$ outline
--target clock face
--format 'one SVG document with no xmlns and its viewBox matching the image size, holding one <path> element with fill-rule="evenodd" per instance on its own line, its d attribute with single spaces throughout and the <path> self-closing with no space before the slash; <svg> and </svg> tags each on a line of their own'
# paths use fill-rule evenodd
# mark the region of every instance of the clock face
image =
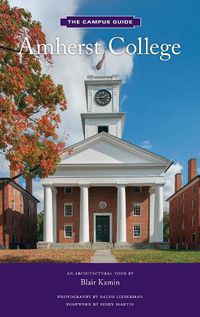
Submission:
<svg viewBox="0 0 200 317">
<path fill-rule="evenodd" d="M 95 95 L 95 100 L 98 105 L 103 106 L 107 105 L 111 100 L 111 95 L 109 91 L 104 89 L 97 91 Z"/>
</svg>

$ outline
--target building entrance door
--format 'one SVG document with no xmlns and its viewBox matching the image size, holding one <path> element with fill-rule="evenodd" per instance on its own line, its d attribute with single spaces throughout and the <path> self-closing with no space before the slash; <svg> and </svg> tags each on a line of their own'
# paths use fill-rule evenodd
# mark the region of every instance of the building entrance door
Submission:
<svg viewBox="0 0 200 317">
<path fill-rule="evenodd" d="M 108 215 L 96 215 L 96 242 L 110 242 L 110 216 Z"/>
</svg>

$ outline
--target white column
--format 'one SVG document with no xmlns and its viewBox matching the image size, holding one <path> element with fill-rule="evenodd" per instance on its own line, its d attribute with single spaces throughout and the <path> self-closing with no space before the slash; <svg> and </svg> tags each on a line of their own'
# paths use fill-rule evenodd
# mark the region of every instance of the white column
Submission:
<svg viewBox="0 0 200 317">
<path fill-rule="evenodd" d="M 154 221 L 155 215 L 155 188 L 153 187 L 151 187 L 149 191 L 149 200 L 150 198 L 149 205 L 149 242 L 151 243 L 156 241 L 155 238 L 155 223 L 154 225 L 155 219 Z"/>
<path fill-rule="evenodd" d="M 55 188 L 53 188 L 53 193 L 52 197 L 53 201 L 52 200 L 53 208 L 53 238 L 55 244 L 57 241 L 57 189 Z"/>
<path fill-rule="evenodd" d="M 85 243 L 89 242 L 89 206 L 88 191 L 88 187 L 87 185 L 83 185 L 81 186 L 80 187 L 80 225 L 79 242 L 81 243 Z"/>
<path fill-rule="evenodd" d="M 126 227 L 126 190 L 125 185 L 119 185 L 117 188 L 117 242 L 120 243 L 125 243 L 127 242 Z"/>
<path fill-rule="evenodd" d="M 163 242 L 163 185 L 156 185 L 155 190 L 155 213 L 154 217 L 155 221 L 155 232 L 156 232 L 155 236 L 156 242 Z"/>
<path fill-rule="evenodd" d="M 53 237 L 53 204 L 52 187 L 49 185 L 45 186 L 44 187 L 44 242 L 54 242 Z"/>
</svg>

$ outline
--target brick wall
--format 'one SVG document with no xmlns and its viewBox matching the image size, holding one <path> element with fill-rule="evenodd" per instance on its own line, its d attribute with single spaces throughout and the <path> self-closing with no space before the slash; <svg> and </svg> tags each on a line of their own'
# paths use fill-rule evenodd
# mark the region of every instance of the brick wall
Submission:
<svg viewBox="0 0 200 317">
<path fill-rule="evenodd" d="M 37 206 L 35 200 L 30 197 L 26 193 L 14 188 L 12 185 L 6 185 L 4 188 L 4 214 L 3 209 L 2 200 L 3 190 L 0 191 L 0 244 L 6 244 L 7 248 L 12 247 L 17 247 L 18 244 L 20 247 L 24 247 L 35 248 L 37 240 Z M 3 224 L 4 226 L 4 235 L 3 232 Z M 14 237 L 14 245 L 13 242 L 13 235 Z"/>
<path fill-rule="evenodd" d="M 142 188 L 142 192 L 138 193 L 134 193 L 133 191 L 133 187 L 128 187 L 126 188 L 127 196 L 127 240 L 128 242 L 137 243 L 145 243 L 149 241 L 149 189 L 148 187 L 144 187 Z M 141 205 L 141 215 L 139 216 L 134 216 L 132 210 L 133 212 L 133 203 L 140 203 Z M 139 238 L 133 237 L 133 226 L 137 224 L 141 226 L 141 238 Z"/>
<path fill-rule="evenodd" d="M 80 205 L 80 190 L 78 187 L 74 187 L 72 193 L 64 193 L 64 187 L 59 187 L 57 193 L 57 242 L 62 243 L 68 243 L 79 242 L 79 227 Z M 149 224 L 149 188 L 143 186 L 142 193 L 133 193 L 133 187 L 127 187 L 126 190 L 127 214 L 127 241 L 131 243 L 143 243 L 148 242 L 148 238 L 149 234 L 148 230 Z M 94 213 L 112 213 L 112 241 L 116 241 L 117 221 L 117 187 L 89 187 L 89 214 L 90 236 L 90 241 L 93 241 L 94 237 L 94 230 L 93 226 L 94 220 Z M 64 203 L 73 203 L 73 217 L 64 217 Z M 64 224 L 73 224 L 73 238 L 64 238 Z M 133 202 L 141 203 L 141 208 L 142 212 L 141 216 L 133 216 Z M 142 235 L 141 238 L 133 238 L 133 225 L 137 224 L 141 225 L 141 231 Z M 100 201 L 105 201 L 107 204 L 106 208 L 102 209 L 98 206 Z"/>
<path fill-rule="evenodd" d="M 169 212 L 169 217 L 170 239 L 171 248 L 175 248 L 177 243 L 178 243 L 179 248 L 185 249 L 187 243 L 188 248 L 195 249 L 199 247 L 200 241 L 199 231 L 200 221 L 199 217 L 200 207 L 199 203 L 200 195 L 200 181 L 198 180 L 195 184 L 186 189 L 170 201 Z M 192 233 L 196 233 L 196 242 L 192 244 Z M 196 208 L 192 209 L 192 200 L 195 200 L 195 207 Z M 195 217 L 195 225 L 192 225 L 192 217 Z M 185 225 L 183 227 L 183 220 Z M 185 242 L 183 241 L 185 236 Z"/>
<path fill-rule="evenodd" d="M 62 243 L 70 243 L 79 242 L 79 225 L 80 205 L 80 188 L 76 187 L 74 187 L 72 193 L 64 193 L 64 188 L 62 187 L 58 187 L 57 190 L 57 242 Z M 66 203 L 72 203 L 73 205 L 73 216 L 71 217 L 65 217 L 64 214 L 64 204 Z M 64 225 L 66 225 L 67 224 L 73 224 L 73 237 L 71 238 L 65 238 L 64 235 Z"/>
</svg>

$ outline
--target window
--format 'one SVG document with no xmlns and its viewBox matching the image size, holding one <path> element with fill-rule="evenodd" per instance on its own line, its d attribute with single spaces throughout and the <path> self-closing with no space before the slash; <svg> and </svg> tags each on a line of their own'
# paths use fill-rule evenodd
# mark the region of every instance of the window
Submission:
<svg viewBox="0 0 200 317">
<path fill-rule="evenodd" d="M 196 243 L 196 233 L 192 233 L 192 242 L 193 244 Z"/>
<path fill-rule="evenodd" d="M 138 186 L 134 187 L 133 188 L 133 192 L 136 193 L 141 193 L 142 191 L 142 187 Z"/>
<path fill-rule="evenodd" d="M 64 215 L 65 217 L 69 217 L 73 216 L 73 207 L 72 203 L 68 203 L 64 204 Z"/>
<path fill-rule="evenodd" d="M 177 197 L 177 202 L 179 205 L 180 201 L 180 197 Z"/>
<path fill-rule="evenodd" d="M 20 195 L 20 211 L 22 214 L 24 210 L 23 209 L 23 204 L 24 206 L 23 201 L 23 197 L 24 196 Z"/>
<path fill-rule="evenodd" d="M 15 189 L 16 188 L 12 187 L 12 196 L 15 196 Z"/>
<path fill-rule="evenodd" d="M 134 225 L 133 230 L 133 236 L 136 237 L 140 237 L 141 235 L 141 229 L 140 225 Z"/>
<path fill-rule="evenodd" d="M 196 207 L 196 202 L 194 198 L 192 201 L 192 209 L 195 209 Z"/>
<path fill-rule="evenodd" d="M 185 228 L 185 220 L 183 220 L 182 225 L 182 230 L 186 229 Z"/>
<path fill-rule="evenodd" d="M 185 191 L 182 195 L 182 199 L 185 199 Z"/>
<path fill-rule="evenodd" d="M 193 186 L 192 189 L 192 193 L 195 193 L 196 189 L 196 186 Z"/>
<path fill-rule="evenodd" d="M 64 187 L 64 193 L 72 193 L 73 189 L 72 187 Z"/>
<path fill-rule="evenodd" d="M 14 244 L 15 244 L 15 235 L 13 233 L 11 243 Z"/>
<path fill-rule="evenodd" d="M 183 205 L 183 214 L 187 213 L 186 212 L 186 207 L 187 206 Z"/>
<path fill-rule="evenodd" d="M 181 213 L 181 207 L 178 207 L 178 211 L 177 212 L 179 216 Z"/>
<path fill-rule="evenodd" d="M 11 218 L 12 223 L 11 224 L 14 229 L 15 225 L 15 216 L 13 212 L 12 216 L 12 220 Z"/>
<path fill-rule="evenodd" d="M 15 202 L 16 201 L 12 200 L 12 210 L 15 210 Z"/>
<path fill-rule="evenodd" d="M 192 216 L 192 226 L 195 226 L 196 224 L 196 217 L 194 216 Z"/>
<path fill-rule="evenodd" d="M 182 242 L 185 243 L 186 241 L 186 237 L 184 235 L 182 238 Z"/>
<path fill-rule="evenodd" d="M 140 216 L 141 214 L 141 207 L 140 203 L 134 203 L 133 206 L 133 212 L 134 216 Z"/>
<path fill-rule="evenodd" d="M 98 133 L 105 132 L 109 133 L 108 132 L 108 126 L 98 126 Z"/>
<path fill-rule="evenodd" d="M 73 228 L 72 224 L 68 224 L 64 226 L 64 237 L 67 238 L 72 238 L 73 232 Z"/>
</svg>

